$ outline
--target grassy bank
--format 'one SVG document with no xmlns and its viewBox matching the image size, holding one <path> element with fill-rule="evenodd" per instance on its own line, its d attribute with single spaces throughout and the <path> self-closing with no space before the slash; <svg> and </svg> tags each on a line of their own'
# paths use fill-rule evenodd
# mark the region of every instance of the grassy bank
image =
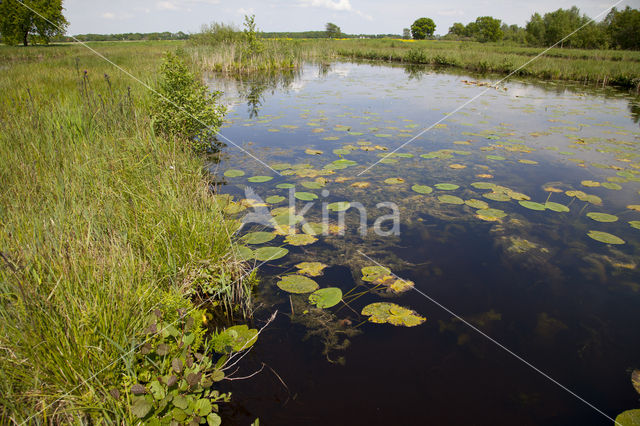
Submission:
<svg viewBox="0 0 640 426">
<path fill-rule="evenodd" d="M 227 285 L 244 275 L 245 269 L 232 255 L 230 235 L 238 224 L 222 218 L 220 200 L 210 195 L 202 158 L 183 149 L 179 141 L 154 135 L 149 115 L 150 92 L 81 46 L 65 45 L 48 47 L 12 48 L 0 46 L 0 211 L 0 424 L 18 424 L 35 415 L 30 423 L 134 423 L 136 416 L 130 411 L 131 397 L 128 393 L 139 352 L 130 350 L 141 341 L 150 313 L 159 307 L 170 317 L 179 309 L 193 309 L 188 293 L 201 292 L 203 284 L 216 299 L 238 295 L 249 283 L 245 277 L 234 291 L 216 292 L 216 286 Z M 163 51 L 176 46 L 173 42 L 146 43 L 100 43 L 93 47 L 153 87 Z"/>
</svg>

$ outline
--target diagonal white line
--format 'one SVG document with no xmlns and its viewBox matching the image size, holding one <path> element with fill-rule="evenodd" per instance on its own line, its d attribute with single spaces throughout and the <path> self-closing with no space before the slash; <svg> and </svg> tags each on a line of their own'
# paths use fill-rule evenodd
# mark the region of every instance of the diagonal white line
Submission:
<svg viewBox="0 0 640 426">
<path fill-rule="evenodd" d="M 508 353 L 550 381 L 555 384 L 581 401 L 600 414 L 613 422 L 617 426 L 622 426 L 621 424 L 604 412 L 553 378 L 523 358 L 506 347 L 460 316 L 425 293 L 413 286 L 413 289 L 427 299 L 448 313 L 453 316 L 478 333 Z M 378 266 L 385 267 L 359 250 L 358 253 Z M 394 277 L 404 282 L 407 282 L 392 272 L 391 273 Z"/>
<path fill-rule="evenodd" d="M 357 174 L 358 177 L 363 174 L 410 143 L 430 130 L 437 125 L 451 117 L 451 116 L 464 108 L 489 91 L 492 87 L 487 87 L 486 89 L 454 109 L 437 121 L 421 131 L 398 147 L 369 166 L 364 170 Z M 544 50 L 534 57 L 527 61 L 494 84 L 495 87 L 509 78 L 517 72 L 539 58 L 586 26 L 593 22 L 608 11 L 624 1 L 625 0 L 618 0 L 618 1 L 605 9 L 593 18 L 563 38 Z"/>
<path fill-rule="evenodd" d="M 73 40 L 89 50 L 96 55 L 116 68 L 120 71 L 134 80 L 152 92 L 182 111 L 201 124 L 219 136 L 224 140 L 242 151 L 261 164 L 269 169 L 280 177 L 282 175 L 263 161 L 225 136 L 217 129 L 202 121 L 187 111 L 181 106 L 170 100 L 134 75 L 119 65 L 109 59 L 102 54 L 78 39 L 74 36 L 70 36 Z M 18 2 L 26 8 L 61 31 L 65 30 L 49 20 L 32 8 L 27 5 L 22 0 Z"/>
</svg>

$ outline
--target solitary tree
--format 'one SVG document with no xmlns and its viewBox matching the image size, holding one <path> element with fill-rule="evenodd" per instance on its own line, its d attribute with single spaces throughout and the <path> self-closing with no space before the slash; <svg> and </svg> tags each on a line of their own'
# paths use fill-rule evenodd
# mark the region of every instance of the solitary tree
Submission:
<svg viewBox="0 0 640 426">
<path fill-rule="evenodd" d="M 413 38 L 417 40 L 424 39 L 432 36 L 435 30 L 436 26 L 433 20 L 427 17 L 423 17 L 416 20 L 411 26 L 411 31 Z"/>
<path fill-rule="evenodd" d="M 328 38 L 337 38 L 341 35 L 341 31 L 340 27 L 333 23 L 330 22 L 326 24 L 325 28 L 326 34 Z"/>
<path fill-rule="evenodd" d="M 404 28 L 403 31 L 403 39 L 410 39 L 411 37 L 411 32 L 409 28 Z"/>
<path fill-rule="evenodd" d="M 47 44 L 53 36 L 64 34 L 68 23 L 62 13 L 62 0 L 25 0 L 21 1 L 15 0 L 0 0 L 0 34 L 4 43 L 12 45 L 23 43 L 26 47 L 30 41 Z"/>
</svg>

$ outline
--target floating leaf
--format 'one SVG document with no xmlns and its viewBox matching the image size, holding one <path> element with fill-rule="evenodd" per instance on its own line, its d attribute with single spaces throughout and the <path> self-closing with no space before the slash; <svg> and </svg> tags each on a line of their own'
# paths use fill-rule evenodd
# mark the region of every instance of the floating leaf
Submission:
<svg viewBox="0 0 640 426">
<path fill-rule="evenodd" d="M 615 426 L 640 426 L 640 409 L 633 410 L 629 410 L 622 413 L 616 417 L 615 422 Z"/>
<path fill-rule="evenodd" d="M 291 164 L 287 163 L 276 163 L 270 165 L 271 168 L 277 171 L 279 171 L 287 169 L 291 167 Z"/>
<path fill-rule="evenodd" d="M 489 208 L 489 204 L 481 200 L 473 199 L 468 200 L 464 201 L 465 204 L 473 208 L 482 210 L 483 209 L 487 209 Z"/>
<path fill-rule="evenodd" d="M 506 216 L 507 214 L 502 210 L 490 208 L 488 209 L 478 210 L 476 213 L 479 218 L 485 220 L 492 221 L 496 221 Z"/>
<path fill-rule="evenodd" d="M 311 276 L 318 276 L 322 275 L 323 271 L 328 265 L 318 262 L 302 262 L 294 266 L 299 269 L 298 273 L 301 274 Z"/>
<path fill-rule="evenodd" d="M 602 185 L 602 187 L 612 190 L 621 190 L 622 188 L 622 186 L 616 183 L 608 182 L 603 182 Z"/>
<path fill-rule="evenodd" d="M 618 218 L 617 216 L 605 213 L 592 212 L 588 212 L 590 213 L 587 213 L 587 217 L 599 222 L 604 222 L 606 223 L 611 222 L 615 222 L 619 219 Z"/>
<path fill-rule="evenodd" d="M 254 345 L 257 340 L 258 334 L 258 329 L 251 329 L 245 324 L 241 325 L 238 325 L 227 328 L 217 336 L 219 337 L 213 341 L 217 342 L 214 345 L 216 352 L 222 353 L 237 352 L 247 349 Z"/>
<path fill-rule="evenodd" d="M 332 307 L 338 304 L 342 299 L 342 292 L 340 288 L 334 287 L 324 288 L 316 291 L 309 296 L 309 302 L 315 305 L 319 308 L 323 309 Z"/>
<path fill-rule="evenodd" d="M 459 188 L 459 185 L 447 183 L 441 183 L 434 185 L 437 189 L 444 190 L 455 190 Z"/>
<path fill-rule="evenodd" d="M 523 164 L 534 165 L 538 164 L 538 162 L 533 160 L 524 159 L 520 159 L 519 162 Z"/>
<path fill-rule="evenodd" d="M 240 245 L 236 247 L 237 249 L 238 256 L 244 260 L 249 260 L 254 258 L 254 253 L 252 249 L 244 245 Z"/>
<path fill-rule="evenodd" d="M 459 197 L 450 195 L 443 195 L 438 197 L 438 200 L 442 203 L 459 205 L 464 204 L 464 200 Z"/>
<path fill-rule="evenodd" d="M 318 239 L 311 235 L 307 234 L 291 234 L 286 237 L 285 240 L 286 243 L 295 246 L 303 246 L 311 244 L 317 241 Z"/>
<path fill-rule="evenodd" d="M 625 244 L 624 240 L 614 235 L 604 232 L 600 231 L 590 230 L 587 234 L 589 237 L 597 241 L 608 244 Z"/>
<path fill-rule="evenodd" d="M 240 177 L 245 175 L 245 172 L 241 170 L 234 169 L 230 169 L 230 170 L 225 171 L 224 176 L 227 177 L 231 178 L 236 177 Z"/>
<path fill-rule="evenodd" d="M 311 201 L 317 199 L 318 197 L 316 194 L 308 192 L 304 192 L 300 191 L 301 192 L 295 192 L 295 198 L 296 198 L 303 201 Z"/>
<path fill-rule="evenodd" d="M 413 288 L 415 284 L 411 281 L 399 279 L 394 280 L 389 286 L 390 289 L 395 293 L 402 293 L 407 291 Z"/>
<path fill-rule="evenodd" d="M 483 194 L 483 197 L 495 201 L 499 201 L 504 202 L 512 200 L 510 199 L 512 198 L 508 195 L 500 192 L 489 192 L 491 193 L 487 193 Z"/>
<path fill-rule="evenodd" d="M 298 215 L 291 214 L 293 213 L 285 212 L 287 213 L 280 214 L 273 217 L 271 221 L 275 225 L 281 225 L 279 226 L 285 225 L 292 226 L 302 221 L 305 217 Z"/>
<path fill-rule="evenodd" d="M 545 205 L 540 203 L 529 201 L 519 201 L 519 204 L 524 207 L 531 210 L 542 211 L 546 209 Z"/>
<path fill-rule="evenodd" d="M 405 180 L 401 178 L 388 178 L 384 180 L 384 183 L 389 184 L 400 184 L 405 182 Z"/>
<path fill-rule="evenodd" d="M 254 257 L 256 260 L 264 262 L 272 260 L 280 259 L 288 254 L 288 249 L 281 247 L 264 247 L 257 249 L 254 253 Z"/>
<path fill-rule="evenodd" d="M 269 176 L 256 176 L 248 178 L 248 181 L 252 183 L 263 183 L 269 181 L 273 179 L 273 177 Z"/>
<path fill-rule="evenodd" d="M 425 322 L 426 318 L 419 316 L 416 312 L 393 303 L 381 302 L 377 302 L 368 305 L 363 308 L 361 312 L 362 315 L 369 316 L 369 321 L 375 323 L 388 323 L 397 326 L 402 326 L 411 327 L 419 325 Z"/>
<path fill-rule="evenodd" d="M 454 170 L 463 169 L 467 167 L 467 166 L 461 164 L 457 164 L 456 163 L 449 165 L 449 168 L 454 169 Z"/>
<path fill-rule="evenodd" d="M 631 378 L 632 384 L 636 392 L 640 394 L 640 370 L 634 370 L 631 375 Z"/>
<path fill-rule="evenodd" d="M 275 238 L 275 234 L 271 232 L 252 232 L 241 237 L 242 241 L 248 244 L 262 244 L 270 241 Z"/>
<path fill-rule="evenodd" d="M 488 189 L 494 190 L 492 189 L 496 188 L 496 184 L 489 182 L 473 182 L 475 183 L 471 183 L 471 186 L 477 189 L 485 190 Z"/>
<path fill-rule="evenodd" d="M 506 159 L 505 157 L 496 155 L 487 155 L 486 158 L 492 160 L 501 161 Z"/>
<path fill-rule="evenodd" d="M 313 155 L 319 155 L 323 154 L 323 151 L 319 150 L 310 149 L 306 149 L 305 152 L 306 154 Z"/>
<path fill-rule="evenodd" d="M 570 211 L 569 207 L 562 204 L 557 203 L 553 202 L 546 202 L 545 205 L 546 208 L 555 212 L 568 212 Z"/>
<path fill-rule="evenodd" d="M 347 149 L 336 149 L 332 151 L 334 152 L 333 153 L 337 155 L 346 155 L 351 153 L 351 151 Z"/>
<path fill-rule="evenodd" d="M 324 187 L 325 185 L 323 182 L 319 181 L 304 181 L 300 184 L 304 187 L 308 189 L 320 189 Z"/>
<path fill-rule="evenodd" d="M 328 229 L 329 228 L 327 224 L 310 222 L 305 222 L 302 226 L 302 231 L 307 234 L 312 235 L 320 235 L 325 233 Z"/>
<path fill-rule="evenodd" d="M 266 202 L 270 204 L 276 204 L 281 202 L 285 200 L 286 198 L 282 196 L 276 195 L 272 196 L 270 196 L 265 199 L 265 203 Z"/>
<path fill-rule="evenodd" d="M 336 202 L 328 204 L 327 207 L 328 210 L 336 212 L 345 211 L 349 209 L 351 205 L 350 202 L 344 201 L 340 201 L 342 202 Z"/>
<path fill-rule="evenodd" d="M 391 274 L 391 270 L 385 267 L 381 266 L 369 266 L 361 268 L 362 277 L 363 281 L 369 282 L 373 282 L 383 277 Z"/>
<path fill-rule="evenodd" d="M 350 185 L 353 187 L 361 189 L 370 187 L 370 182 L 355 182 Z"/>
<path fill-rule="evenodd" d="M 414 191 L 421 194 L 429 194 L 433 192 L 433 189 L 430 187 L 426 185 L 414 185 L 410 188 Z"/>
<path fill-rule="evenodd" d="M 287 183 L 284 183 L 276 185 L 276 188 L 282 189 L 286 189 L 295 188 L 295 185 L 293 184 Z"/>
<path fill-rule="evenodd" d="M 640 221 L 636 221 L 638 220 L 634 221 L 629 221 L 629 223 L 633 228 L 640 229 Z"/>
<path fill-rule="evenodd" d="M 300 275 L 295 274 L 291 275 L 284 276 L 281 280 L 277 282 L 277 286 L 281 289 L 287 292 L 297 294 L 311 293 L 318 289 L 318 284 L 313 280 L 307 277 Z"/>
<path fill-rule="evenodd" d="M 598 182 L 590 180 L 585 180 L 581 181 L 581 184 L 586 187 L 599 187 L 601 184 Z"/>
<path fill-rule="evenodd" d="M 627 205 L 627 209 L 635 210 L 636 211 L 640 211 L 640 205 Z"/>
</svg>

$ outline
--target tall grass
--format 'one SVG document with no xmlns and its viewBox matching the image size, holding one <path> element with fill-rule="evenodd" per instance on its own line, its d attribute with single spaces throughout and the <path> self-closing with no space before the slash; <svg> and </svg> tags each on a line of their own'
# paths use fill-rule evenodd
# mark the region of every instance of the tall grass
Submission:
<svg viewBox="0 0 640 426">
<path fill-rule="evenodd" d="M 69 45 L 56 47 L 0 48 L 0 57 L 7 59 L 0 74 L 0 399 L 0 424 L 17 424 L 34 416 L 29 423 L 129 423 L 132 418 L 126 407 L 112 397 L 108 390 L 120 384 L 135 355 L 130 352 L 151 310 L 160 305 L 187 308 L 193 305 L 185 296 L 195 282 L 206 281 L 211 286 L 223 276 L 238 279 L 245 269 L 232 255 L 232 234 L 237 224 L 222 217 L 219 200 L 210 195 L 208 181 L 202 170 L 202 160 L 173 140 L 161 139 L 153 133 L 149 117 L 150 96 L 146 90 L 82 47 Z M 174 43 L 97 44 L 96 48 L 153 87 L 162 51 Z M 246 278 L 236 290 L 248 290 Z"/>
</svg>

